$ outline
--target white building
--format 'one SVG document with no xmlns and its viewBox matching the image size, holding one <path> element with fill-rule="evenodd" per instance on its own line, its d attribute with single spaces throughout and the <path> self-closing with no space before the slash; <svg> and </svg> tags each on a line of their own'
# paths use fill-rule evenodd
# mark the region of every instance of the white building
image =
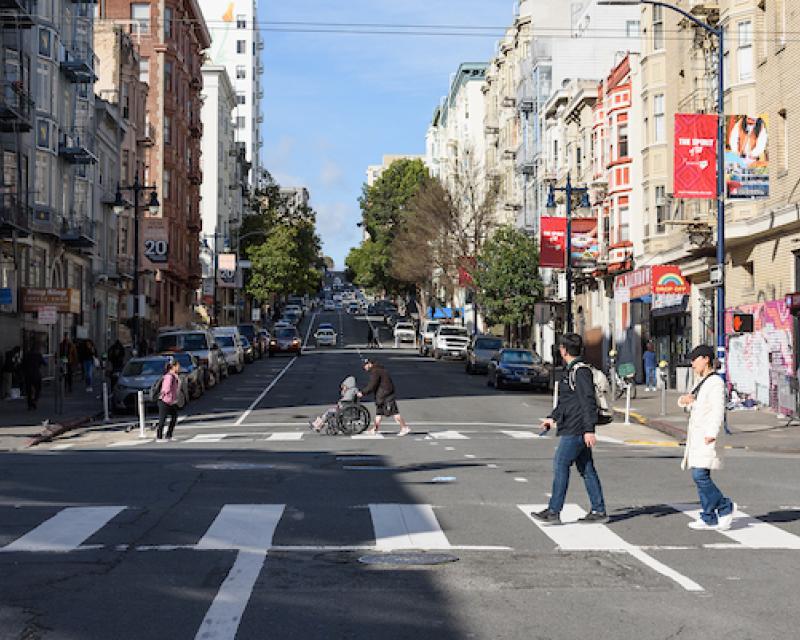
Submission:
<svg viewBox="0 0 800 640">
<path fill-rule="evenodd" d="M 235 141 L 245 144 L 247 160 L 252 164 L 251 184 L 257 184 L 261 171 L 260 153 L 263 145 L 260 128 L 263 121 L 261 102 L 263 98 L 263 87 L 262 83 L 263 67 L 260 58 L 264 44 L 256 25 L 257 17 L 257 0 L 232 0 L 224 2 L 217 0 L 200 0 L 199 2 L 212 37 L 212 45 L 208 52 L 209 64 L 225 67 L 233 85 L 236 103 L 233 118 L 235 129 Z"/>
</svg>

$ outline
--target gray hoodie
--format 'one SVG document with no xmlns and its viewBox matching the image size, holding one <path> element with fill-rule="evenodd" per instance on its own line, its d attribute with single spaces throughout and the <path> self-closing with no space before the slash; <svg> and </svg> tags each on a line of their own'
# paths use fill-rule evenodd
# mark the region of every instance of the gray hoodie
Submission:
<svg viewBox="0 0 800 640">
<path fill-rule="evenodd" d="M 354 376 L 349 376 L 341 383 L 342 391 L 340 402 L 354 402 L 356 399 L 358 391 L 356 380 Z"/>
</svg>

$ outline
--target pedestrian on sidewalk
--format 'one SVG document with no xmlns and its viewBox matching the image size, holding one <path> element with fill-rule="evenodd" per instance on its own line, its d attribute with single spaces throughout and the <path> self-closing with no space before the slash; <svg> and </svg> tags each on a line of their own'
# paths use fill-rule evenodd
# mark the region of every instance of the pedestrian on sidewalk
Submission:
<svg viewBox="0 0 800 640">
<path fill-rule="evenodd" d="M 166 370 L 161 380 L 160 389 L 158 400 L 159 416 L 159 420 L 157 430 L 157 442 L 164 442 L 172 440 L 173 433 L 178 415 L 178 408 L 177 404 L 180 391 L 180 380 L 179 378 L 180 364 L 176 359 L 172 359 L 166 366 Z M 163 429 L 168 415 L 170 419 L 165 438 Z"/>
<path fill-rule="evenodd" d="M 113 372 L 117 373 L 121 371 L 123 367 L 125 358 L 125 349 L 118 338 L 111 346 L 108 351 L 108 359 L 111 365 Z"/>
<path fill-rule="evenodd" d="M 657 366 L 655 350 L 654 346 L 652 342 L 648 342 L 643 357 L 643 364 L 645 372 L 645 383 L 646 391 L 657 391 Z"/>
<path fill-rule="evenodd" d="M 410 429 L 400 414 L 396 399 L 395 386 L 387 370 L 381 365 L 369 359 L 363 361 L 364 370 L 370 374 L 370 379 L 367 387 L 357 394 L 359 398 L 375 393 L 376 411 L 374 427 L 364 432 L 369 435 L 377 434 L 384 416 L 392 416 L 401 428 L 397 435 L 404 436 L 410 434 Z"/>
<path fill-rule="evenodd" d="M 16 377 L 17 386 L 19 384 L 18 380 L 20 372 L 22 357 L 22 351 L 19 346 L 15 346 L 14 348 L 6 352 L 2 370 L 2 398 L 4 399 L 10 396 L 11 389 L 14 385 Z"/>
<path fill-rule="evenodd" d="M 724 380 L 714 372 L 714 349 L 707 345 L 701 345 L 694 348 L 689 356 L 693 370 L 699 381 L 690 393 L 680 396 L 678 406 L 691 409 L 683 459 L 681 465 L 682 470 L 690 469 L 697 489 L 702 508 L 699 520 L 689 523 L 689 527 L 696 530 L 726 530 L 730 528 L 737 505 L 722 493 L 711 478 L 711 471 L 722 468 L 721 450 L 719 436 L 724 424 L 726 399 Z"/>
<path fill-rule="evenodd" d="M 35 410 L 41 393 L 42 381 L 41 367 L 46 364 L 44 359 L 39 350 L 37 342 L 33 340 L 30 348 L 23 357 L 21 367 L 24 380 L 27 405 L 28 410 Z"/>
<path fill-rule="evenodd" d="M 591 511 L 578 521 L 585 523 L 602 523 L 608 520 L 601 484 L 594 465 L 592 449 L 596 444 L 595 430 L 598 419 L 598 409 L 592 370 L 582 359 L 583 341 L 579 334 L 569 333 L 560 337 L 559 352 L 567 367 L 556 384 L 557 404 L 549 416 L 541 421 L 545 431 L 556 425 L 559 442 L 554 458 L 554 474 L 551 497 L 547 509 L 530 514 L 538 521 L 549 524 L 561 524 L 560 513 L 563 509 L 568 487 L 571 467 L 574 463 L 583 479 L 591 504 Z"/>
<path fill-rule="evenodd" d="M 75 370 L 78 364 L 78 357 L 77 350 L 74 344 L 69 338 L 69 334 L 65 332 L 59 347 L 59 357 L 61 362 L 65 367 L 65 378 L 64 383 L 66 392 L 71 394 L 72 390 L 73 378 Z"/>
<path fill-rule="evenodd" d="M 96 347 L 90 338 L 81 342 L 79 353 L 79 357 L 83 372 L 86 391 L 93 392 L 93 374 L 95 366 L 99 364 Z"/>
<path fill-rule="evenodd" d="M 375 332 L 371 324 L 368 324 L 367 341 L 367 348 L 374 348 L 378 347 L 376 339 Z"/>
</svg>

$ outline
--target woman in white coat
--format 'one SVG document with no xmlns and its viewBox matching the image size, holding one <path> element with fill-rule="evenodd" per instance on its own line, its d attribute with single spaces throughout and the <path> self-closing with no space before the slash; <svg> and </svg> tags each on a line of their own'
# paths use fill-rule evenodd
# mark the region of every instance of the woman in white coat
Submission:
<svg viewBox="0 0 800 640">
<path fill-rule="evenodd" d="M 713 366 L 714 350 L 706 345 L 699 345 L 690 354 L 692 368 L 699 381 L 690 394 L 681 395 L 678 402 L 679 406 L 691 408 L 683 460 L 681 466 L 683 470 L 690 469 L 696 485 L 702 508 L 701 518 L 689 524 L 690 528 L 697 530 L 726 530 L 730 528 L 736 505 L 720 491 L 711 478 L 711 471 L 722 468 L 721 447 L 718 440 L 725 421 L 725 387 L 722 378 L 715 374 Z"/>
</svg>

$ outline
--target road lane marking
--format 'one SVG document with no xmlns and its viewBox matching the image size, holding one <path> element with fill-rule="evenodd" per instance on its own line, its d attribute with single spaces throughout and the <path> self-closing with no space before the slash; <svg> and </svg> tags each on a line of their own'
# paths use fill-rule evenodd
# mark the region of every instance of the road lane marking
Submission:
<svg viewBox="0 0 800 640">
<path fill-rule="evenodd" d="M 441 528 L 431 506 L 426 504 L 368 504 L 375 534 L 377 549 L 387 551 L 405 549 L 427 550 L 442 549 L 450 549 L 451 545 Z"/>
<path fill-rule="evenodd" d="M 530 431 L 521 431 L 507 430 L 503 430 L 499 432 L 501 433 L 515 439 L 534 439 L 538 437 L 537 435 Z"/>
<path fill-rule="evenodd" d="M 446 431 L 438 432 L 433 432 L 428 435 L 437 440 L 464 440 L 469 439 L 469 437 L 457 431 L 450 430 Z"/>
<path fill-rule="evenodd" d="M 310 320 L 308 329 L 305 338 L 304 342 L 300 350 L 307 348 L 309 338 L 312 330 L 314 326 L 314 323 L 319 314 L 320 313 L 315 311 L 312 316 L 311 320 Z"/>
<path fill-rule="evenodd" d="M 627 542 L 605 525 L 597 523 L 578 523 L 577 519 L 587 514 L 580 506 L 567 503 L 561 513 L 562 525 L 550 525 L 542 523 L 532 517 L 530 513 L 544 510 L 549 505 L 541 504 L 534 505 L 518 505 L 519 509 L 562 550 L 573 551 L 593 551 L 626 552 L 650 568 L 675 582 L 687 591 L 700 592 L 705 591 L 699 584 L 657 560 L 638 547 Z"/>
<path fill-rule="evenodd" d="M 189 439 L 185 441 L 186 444 L 209 443 L 215 443 L 220 442 L 227 437 L 228 434 L 198 434 Z"/>
<path fill-rule="evenodd" d="M 289 369 L 297 360 L 297 356 L 294 356 L 289 362 L 272 381 L 234 423 L 234 426 L 241 426 L 254 409 L 281 379 Z"/>
<path fill-rule="evenodd" d="M 302 440 L 304 434 L 301 432 L 278 432 L 272 434 L 266 438 L 266 440 L 275 441 L 297 441 Z"/>
<path fill-rule="evenodd" d="M 55 451 L 60 451 L 65 450 L 71 448 L 75 446 L 75 443 L 69 443 L 65 444 L 58 444 L 51 447 L 50 450 Z"/>
<path fill-rule="evenodd" d="M 152 443 L 156 440 L 153 438 L 147 438 L 145 439 L 139 439 L 127 440 L 108 444 L 107 447 L 132 447 Z"/>
<path fill-rule="evenodd" d="M 794 535 L 780 528 L 751 516 L 737 509 L 734 514 L 731 530 L 716 532 L 750 549 L 767 549 L 800 550 L 800 536 Z M 670 504 L 669 506 L 695 520 L 699 519 L 701 510 L 694 504 Z"/>
<path fill-rule="evenodd" d="M 29 532 L 0 550 L 6 552 L 67 552 L 75 550 L 86 540 L 127 507 L 121 506 L 109 506 L 107 507 L 72 507 L 64 509 Z"/>
<path fill-rule="evenodd" d="M 381 433 L 377 433 L 373 434 L 358 434 L 350 436 L 353 440 L 370 440 L 383 439 L 384 435 Z"/>
<path fill-rule="evenodd" d="M 516 477 L 515 476 L 514 481 L 521 483 L 527 483 L 529 482 L 528 479 L 521 477 Z"/>
<path fill-rule="evenodd" d="M 255 551 L 266 551 L 271 547 L 274 532 L 284 512 L 285 504 L 225 504 L 211 525 L 197 545 L 198 549 L 213 549 L 218 550 L 233 549 Z"/>
</svg>

